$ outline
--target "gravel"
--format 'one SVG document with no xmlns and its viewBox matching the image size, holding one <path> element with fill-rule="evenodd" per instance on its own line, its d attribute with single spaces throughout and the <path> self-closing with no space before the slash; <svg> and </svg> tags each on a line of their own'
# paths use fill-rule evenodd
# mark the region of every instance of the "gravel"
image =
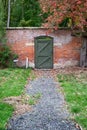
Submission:
<svg viewBox="0 0 87 130">
<path fill-rule="evenodd" d="M 35 95 L 40 94 L 41 96 L 37 103 L 36 104 L 32 106 L 32 111 L 24 113 L 25 114 L 16 117 L 12 117 L 9 122 L 7 130 L 79 130 L 79 128 L 76 128 L 76 127 L 75 123 L 71 120 L 70 119 L 71 116 L 68 111 L 66 107 L 66 103 L 65 103 L 63 94 L 60 92 L 60 88 L 58 83 L 54 81 L 54 79 L 50 76 L 51 77 L 46 76 L 42 76 L 32 81 L 31 80 L 27 86 L 26 91 L 30 96 L 34 96 Z"/>
</svg>

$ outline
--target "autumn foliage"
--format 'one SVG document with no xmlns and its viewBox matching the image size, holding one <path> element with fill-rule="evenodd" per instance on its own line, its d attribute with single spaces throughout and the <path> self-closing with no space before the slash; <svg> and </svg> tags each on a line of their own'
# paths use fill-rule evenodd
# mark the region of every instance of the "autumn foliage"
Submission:
<svg viewBox="0 0 87 130">
<path fill-rule="evenodd" d="M 60 23 L 65 19 L 67 18 L 69 19 L 68 24 L 68 26 L 71 26 L 73 28 L 77 28 L 83 30 L 84 30 L 85 27 L 87 27 L 87 0 L 46 0 L 42 1 L 44 0 L 39 0 L 40 2 L 40 4 L 43 10 L 43 12 L 48 13 L 48 16 L 46 20 L 44 25 L 46 26 L 44 27 L 52 27 L 50 28 L 54 27 L 56 29 L 58 28 Z"/>
</svg>

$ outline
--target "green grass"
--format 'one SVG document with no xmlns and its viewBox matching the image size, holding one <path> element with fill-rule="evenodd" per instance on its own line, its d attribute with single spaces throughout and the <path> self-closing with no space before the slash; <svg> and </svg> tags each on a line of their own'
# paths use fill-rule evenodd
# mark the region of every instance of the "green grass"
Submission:
<svg viewBox="0 0 87 130">
<path fill-rule="evenodd" d="M 28 100 L 29 105 L 35 105 L 37 102 L 41 97 L 41 93 L 36 93 L 35 95 L 31 96 L 30 97 L 29 102 Z"/>
<path fill-rule="evenodd" d="M 0 130 L 5 130 L 6 125 L 9 118 L 10 116 L 11 118 L 12 113 L 14 110 L 14 109 L 11 105 L 3 103 L 0 102 Z"/>
<path fill-rule="evenodd" d="M 12 115 L 12 114 L 14 110 L 13 106 L 10 105 L 3 102 L 3 99 L 7 97 L 14 96 L 18 96 L 22 94 L 24 90 L 24 87 L 27 82 L 27 80 L 30 75 L 31 70 L 29 69 L 18 69 L 14 68 L 16 69 L 8 68 L 10 69 L 6 69 L 0 70 L 0 130 L 5 130 L 5 127 L 7 122 Z"/>
<path fill-rule="evenodd" d="M 28 100 L 29 105 L 35 105 L 35 99 L 32 97 L 30 97 L 29 102 Z"/>
<path fill-rule="evenodd" d="M 74 116 L 74 118 L 76 121 L 77 122 L 83 127 L 83 129 L 87 130 L 87 73 L 85 72 L 77 75 L 73 74 L 66 74 L 58 75 L 58 79 L 61 84 L 61 85 L 63 88 L 64 93 L 66 101 L 67 101 L 69 109 L 72 113 Z"/>
</svg>

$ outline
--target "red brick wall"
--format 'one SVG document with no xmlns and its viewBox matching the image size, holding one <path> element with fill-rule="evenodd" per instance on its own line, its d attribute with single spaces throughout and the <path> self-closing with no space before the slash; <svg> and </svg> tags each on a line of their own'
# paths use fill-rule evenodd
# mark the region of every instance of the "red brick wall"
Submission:
<svg viewBox="0 0 87 130">
<path fill-rule="evenodd" d="M 81 38 L 79 38 L 71 36 L 71 31 L 69 30 L 59 30 L 53 33 L 49 33 L 48 35 L 54 38 L 54 67 L 61 67 L 75 65 L 79 64 L 80 54 L 80 50 L 82 42 L 81 43 Z M 19 55 L 19 63 L 22 65 L 26 64 L 25 63 L 26 57 L 28 57 L 30 65 L 30 66 L 34 66 L 34 37 L 36 37 L 42 35 L 47 35 L 47 29 L 43 28 L 11 28 L 7 29 L 7 42 L 9 46 L 10 46 L 13 51 Z"/>
</svg>

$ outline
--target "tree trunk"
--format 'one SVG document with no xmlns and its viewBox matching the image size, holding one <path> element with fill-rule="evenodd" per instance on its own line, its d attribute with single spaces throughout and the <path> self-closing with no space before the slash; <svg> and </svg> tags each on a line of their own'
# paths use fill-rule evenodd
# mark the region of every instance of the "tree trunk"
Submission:
<svg viewBox="0 0 87 130">
<path fill-rule="evenodd" d="M 24 0 L 22 0 L 22 19 L 24 19 Z"/>
<path fill-rule="evenodd" d="M 80 62 L 80 66 L 83 67 L 87 67 L 87 38 L 85 36 L 83 39 L 83 44 L 81 49 Z"/>
<path fill-rule="evenodd" d="M 8 16 L 7 23 L 7 27 L 11 26 L 10 25 L 10 11 L 11 7 L 10 9 L 11 4 L 10 0 L 8 0 Z"/>
</svg>

